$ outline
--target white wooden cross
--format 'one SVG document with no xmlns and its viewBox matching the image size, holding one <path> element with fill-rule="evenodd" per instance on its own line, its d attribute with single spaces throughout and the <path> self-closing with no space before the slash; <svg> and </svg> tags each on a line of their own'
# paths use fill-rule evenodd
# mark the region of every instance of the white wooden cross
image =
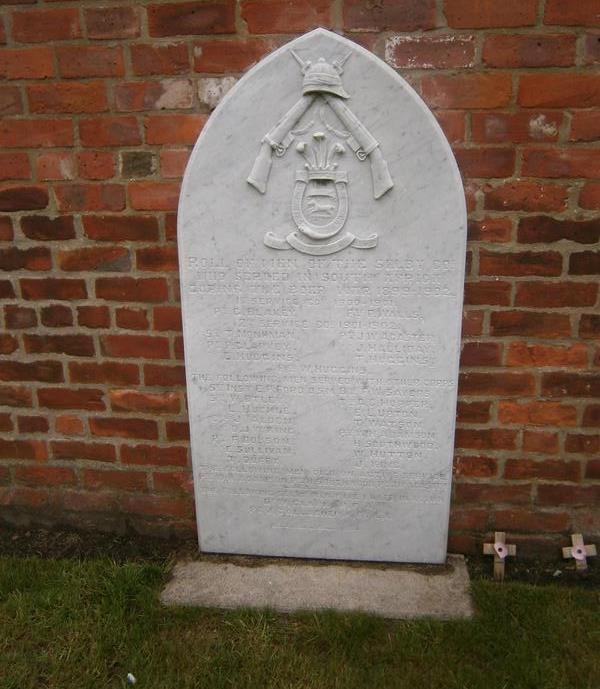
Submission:
<svg viewBox="0 0 600 689">
<path fill-rule="evenodd" d="M 512 544 L 506 545 L 506 536 L 505 532 L 495 532 L 494 537 L 494 543 L 485 543 L 483 546 L 483 553 L 486 555 L 494 555 L 494 579 L 501 582 L 504 578 L 505 568 L 505 558 L 509 556 L 516 556 L 516 545 Z"/>
<path fill-rule="evenodd" d="M 597 556 L 597 550 L 595 545 L 585 545 L 582 534 L 572 534 L 571 537 L 572 546 L 568 547 L 563 547 L 562 551 L 564 559 L 574 558 L 576 563 L 576 569 L 582 571 L 587 569 L 587 557 L 593 556 Z"/>
</svg>

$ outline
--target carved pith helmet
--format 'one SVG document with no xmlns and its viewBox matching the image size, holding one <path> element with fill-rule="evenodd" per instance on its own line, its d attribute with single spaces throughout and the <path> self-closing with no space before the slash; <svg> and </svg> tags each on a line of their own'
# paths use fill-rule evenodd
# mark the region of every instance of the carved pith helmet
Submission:
<svg viewBox="0 0 600 689">
<path fill-rule="evenodd" d="M 343 87 L 340 75 L 340 69 L 338 66 L 329 64 L 324 58 L 320 58 L 316 63 L 307 63 L 304 73 L 303 86 L 303 95 L 312 93 L 325 92 L 346 99 L 350 97 Z"/>
</svg>

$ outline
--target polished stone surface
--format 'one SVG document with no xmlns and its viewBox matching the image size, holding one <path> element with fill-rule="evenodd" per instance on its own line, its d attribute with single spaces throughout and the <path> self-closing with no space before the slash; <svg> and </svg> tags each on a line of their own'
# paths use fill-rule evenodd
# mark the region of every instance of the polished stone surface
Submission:
<svg viewBox="0 0 600 689">
<path fill-rule="evenodd" d="M 180 201 L 178 237 L 192 451 L 200 545 L 207 552 L 346 559 L 443 563 L 446 555 L 466 234 L 465 202 L 459 173 L 449 146 L 432 114 L 407 83 L 367 50 L 321 28 L 291 42 L 259 63 L 227 93 L 201 134 L 186 172 Z"/>
<path fill-rule="evenodd" d="M 433 573 L 432 568 L 399 566 L 378 568 L 363 565 L 351 566 L 340 564 L 314 565 L 291 561 L 286 563 L 246 566 L 231 563 L 195 562 L 178 563 L 161 597 L 163 604 L 225 608 L 268 608 L 284 612 L 331 609 L 342 611 L 362 611 L 389 618 L 470 618 L 473 614 L 473 607 L 469 592 L 469 575 L 462 556 L 449 556 L 447 566 Z"/>
</svg>

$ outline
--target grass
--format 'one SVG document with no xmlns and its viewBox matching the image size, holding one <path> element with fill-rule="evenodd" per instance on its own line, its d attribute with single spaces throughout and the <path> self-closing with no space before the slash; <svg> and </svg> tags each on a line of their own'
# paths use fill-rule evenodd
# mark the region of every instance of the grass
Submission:
<svg viewBox="0 0 600 689">
<path fill-rule="evenodd" d="M 126 673 L 133 672 L 139 689 L 364 689 L 597 689 L 600 685 L 600 592 L 573 588 L 475 581 L 472 589 L 478 612 L 472 621 L 438 622 L 394 622 L 359 614 L 313 613 L 282 615 L 267 611 L 226 612 L 202 609 L 164 609 L 158 602 L 159 591 L 168 577 L 168 567 L 141 563 L 116 563 L 103 558 L 52 560 L 0 557 L 0 689 L 101 689 L 126 686 Z"/>
</svg>

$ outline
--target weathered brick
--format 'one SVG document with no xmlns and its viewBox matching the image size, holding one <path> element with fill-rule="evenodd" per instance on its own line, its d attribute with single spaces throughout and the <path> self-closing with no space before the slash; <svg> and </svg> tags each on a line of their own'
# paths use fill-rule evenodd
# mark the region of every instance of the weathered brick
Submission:
<svg viewBox="0 0 600 689">
<path fill-rule="evenodd" d="M 472 305 L 502 305 L 506 306 L 510 305 L 511 297 L 511 283 L 494 280 L 492 281 L 466 282 L 465 286 L 464 298 L 465 304 Z"/>
<path fill-rule="evenodd" d="M 344 0 L 343 11 L 344 28 L 348 30 L 365 30 L 382 31 L 386 30 L 401 31 L 413 31 L 421 29 L 433 29 L 436 25 L 435 0 L 383 0 L 379 2 L 366 2 L 362 0 Z M 256 1 L 251 3 L 256 6 L 258 14 L 262 3 Z M 304 28 L 312 28 L 312 25 Z M 321 25 L 327 23 L 322 21 Z"/>
<path fill-rule="evenodd" d="M 59 46 L 56 51 L 60 75 L 65 78 L 108 77 L 123 77 L 125 72 L 122 49 L 117 46 L 108 47 L 102 46 L 79 46 Z"/>
<path fill-rule="evenodd" d="M 10 385 L 0 385 L 0 405 L 14 407 L 32 407 L 33 405 L 31 390 L 20 386 Z"/>
<path fill-rule="evenodd" d="M 125 207 L 125 189 L 121 184 L 103 183 L 96 184 L 91 183 L 87 184 L 67 184 L 55 185 L 54 190 L 59 211 L 73 212 L 84 211 L 122 211 Z"/>
<path fill-rule="evenodd" d="M 596 455 L 600 450 L 600 435 L 589 435 L 569 433 L 565 439 L 565 451 L 569 453 L 580 454 L 589 454 Z"/>
<path fill-rule="evenodd" d="M 194 144 L 207 118 L 207 115 L 197 114 L 174 114 L 170 115 L 157 115 L 147 117 L 145 122 L 146 140 L 148 144 Z"/>
<path fill-rule="evenodd" d="M 69 362 L 69 376 L 71 383 L 97 383 L 122 385 L 139 383 L 139 373 L 137 365 L 118 362 L 110 362 L 106 361 L 101 363 L 75 362 Z"/>
<path fill-rule="evenodd" d="M 95 352 L 94 340 L 91 336 L 79 334 L 51 335 L 46 335 L 24 334 L 23 339 L 26 353 L 59 353 L 74 356 L 80 356 L 85 357 L 94 356 Z"/>
<path fill-rule="evenodd" d="M 559 484 L 554 485 L 548 484 L 540 484 L 538 488 L 537 500 L 538 504 L 552 506 L 563 504 L 580 505 L 592 508 L 596 505 L 600 504 L 600 485 L 580 486 L 574 486 Z"/>
<path fill-rule="evenodd" d="M 187 466 L 187 449 L 184 447 L 176 447 L 170 446 L 164 447 L 144 445 L 128 446 L 124 444 L 121 448 L 121 463 L 127 464 L 165 466 Z"/>
<path fill-rule="evenodd" d="M 185 386 L 185 368 L 182 366 L 163 366 L 152 364 L 144 364 L 144 381 L 147 386 L 166 387 Z"/>
<path fill-rule="evenodd" d="M 89 419 L 90 429 L 94 436 L 113 437 L 136 438 L 153 440 L 158 438 L 158 431 L 156 421 L 144 419 L 110 417 L 109 418 L 99 417 Z"/>
<path fill-rule="evenodd" d="M 586 110 L 582 111 L 574 111 L 571 118 L 570 141 L 597 141 L 600 137 L 600 112 L 597 110 Z"/>
<path fill-rule="evenodd" d="M 19 186 L 12 184 L 3 184 L 0 188 L 0 211 L 7 212 L 26 210 L 35 210 L 44 209 L 48 206 L 49 200 L 48 191 L 46 187 L 42 186 Z"/>
<path fill-rule="evenodd" d="M 112 409 L 116 411 L 134 411 L 145 412 L 151 414 L 177 414 L 180 410 L 180 397 L 178 393 L 171 392 L 157 393 L 151 393 L 134 390 L 113 390 L 109 392 L 109 397 Z"/>
<path fill-rule="evenodd" d="M 46 444 L 39 440 L 9 440 L 0 438 L 0 458 L 5 459 L 18 459 L 42 461 L 47 458 L 47 451 Z"/>
<path fill-rule="evenodd" d="M 466 178 L 489 178 L 510 177 L 513 173 L 515 166 L 515 150 L 508 148 L 492 148 L 481 147 L 477 148 L 455 148 L 454 152 L 461 172 Z"/>
<path fill-rule="evenodd" d="M 474 36 L 458 36 L 451 33 L 435 36 L 394 35 L 386 39 L 385 50 L 385 59 L 393 67 L 397 69 L 403 68 L 430 69 L 447 69 L 473 66 L 475 55 L 475 43 Z"/>
<path fill-rule="evenodd" d="M 459 395 L 518 397 L 532 395 L 535 391 L 535 383 L 533 375 L 529 373 L 496 372 L 492 373 L 476 372 L 470 372 L 459 375 Z"/>
<path fill-rule="evenodd" d="M 177 422 L 173 421 L 171 422 L 167 422 L 165 426 L 168 440 L 173 441 L 189 440 L 190 436 L 189 425 L 187 422 Z"/>
<path fill-rule="evenodd" d="M 247 38 L 249 39 L 223 40 L 206 40 L 194 43 L 193 52 L 194 68 L 195 72 L 220 74 L 223 73 L 237 73 L 242 72 L 261 59 L 276 47 L 275 41 L 265 39 Z"/>
<path fill-rule="evenodd" d="M 600 404 L 590 404 L 592 405 L 587 405 L 584 411 L 582 422 L 582 427 L 592 427 L 596 428 L 600 427 Z"/>
<path fill-rule="evenodd" d="M 479 401 L 467 402 L 459 399 L 457 406 L 457 423 L 487 423 L 490 419 L 490 411 L 491 403 L 488 401 Z"/>
<path fill-rule="evenodd" d="M 477 108 L 482 109 L 503 107 L 509 104 L 512 93 L 512 86 L 510 74 L 506 73 L 480 73 L 472 74 L 426 76 L 422 78 L 422 94 L 424 99 L 431 107 L 468 109 L 469 108 Z"/>
<path fill-rule="evenodd" d="M 132 6 L 114 6 L 112 7 L 103 7 L 99 8 L 95 7 L 84 8 L 84 19 L 88 37 L 92 39 L 103 39 L 107 40 L 125 38 L 134 38 L 140 35 L 140 21 L 139 8 Z"/>
<path fill-rule="evenodd" d="M 58 409 L 76 409 L 96 411 L 103 411 L 106 407 L 103 398 L 103 392 L 100 390 L 92 389 L 42 388 L 37 391 L 39 405 L 41 408 Z"/>
<path fill-rule="evenodd" d="M 512 509 L 495 511 L 493 515 L 494 528 L 500 530 L 515 532 L 540 532 L 544 533 L 563 532 L 567 530 L 571 521 L 569 514 L 565 512 L 544 512 L 520 509 Z"/>
<path fill-rule="evenodd" d="M 596 26 L 600 25 L 600 10 L 596 0 L 579 0 L 576 2 L 564 2 L 564 0 L 547 0 L 545 5 L 544 24 L 555 24 L 569 26 Z"/>
<path fill-rule="evenodd" d="M 541 388 L 543 396 L 552 397 L 600 397 L 600 373 L 580 374 L 557 371 L 544 373 L 543 372 Z"/>
<path fill-rule="evenodd" d="M 486 36 L 484 43 L 482 57 L 484 64 L 493 67 L 508 68 L 566 66 L 575 65 L 576 36 L 567 34 L 498 34 Z"/>
<path fill-rule="evenodd" d="M 505 362 L 509 366 L 525 366 L 537 368 L 546 367 L 585 367 L 587 363 L 587 347 L 581 343 L 567 346 L 553 345 L 529 344 L 525 342 L 514 342 L 509 345 Z"/>
<path fill-rule="evenodd" d="M 2 360 L 0 363 L 0 380 L 5 381 L 37 381 L 51 383 L 57 383 L 64 381 L 62 363 L 58 361 L 46 360 L 22 362 L 16 361 Z"/>
<path fill-rule="evenodd" d="M 101 343 L 103 354 L 111 357 L 134 358 L 165 359 L 169 357 L 169 340 L 165 337 L 160 337 L 141 335 L 106 335 L 101 338 Z"/>
<path fill-rule="evenodd" d="M 83 471 L 83 486 L 88 489 L 99 490 L 136 491 L 147 491 L 147 480 L 145 472 L 125 470 L 103 470 L 87 469 Z"/>
<path fill-rule="evenodd" d="M 180 332 L 182 329 L 182 318 L 180 306 L 155 306 L 153 310 L 153 317 L 154 329 L 158 331 L 166 331 L 171 330 Z"/>
<path fill-rule="evenodd" d="M 558 433 L 546 431 L 540 431 L 524 430 L 522 444 L 524 452 L 531 452 L 543 454 L 558 454 L 560 446 Z"/>
<path fill-rule="evenodd" d="M 62 151 L 45 151 L 38 154 L 36 158 L 36 169 L 39 180 L 72 180 L 76 175 L 76 171 L 75 158 L 72 152 Z"/>
<path fill-rule="evenodd" d="M 138 181 L 132 182 L 128 185 L 131 206 L 135 209 L 144 211 L 153 210 L 177 210 L 180 191 L 180 186 L 179 182 Z"/>
<path fill-rule="evenodd" d="M 49 429 L 49 426 L 47 418 L 39 416 L 18 416 L 17 421 L 19 433 L 47 433 Z"/>
<path fill-rule="evenodd" d="M 6 327 L 12 330 L 15 329 L 25 329 L 37 326 L 37 315 L 35 310 L 31 308 L 21 307 L 17 305 L 6 305 L 4 308 L 5 323 Z"/>
<path fill-rule="evenodd" d="M 44 216 L 25 216 L 20 219 L 21 228 L 26 237 L 30 239 L 45 241 L 53 241 L 66 240 L 75 238 L 75 231 L 73 217 L 68 215 L 60 215 L 55 218 Z"/>
<path fill-rule="evenodd" d="M 449 26 L 456 28 L 475 28 L 479 29 L 507 27 L 507 28 L 516 27 L 533 26 L 536 22 L 537 0 L 506 0 L 500 3 L 493 0 L 444 0 L 444 12 Z"/>
<path fill-rule="evenodd" d="M 600 105 L 600 75 L 555 72 L 539 72 L 530 74 L 524 74 L 520 76 L 517 98 L 519 104 L 525 107 L 571 107 L 586 108 Z"/>
<path fill-rule="evenodd" d="M 8 333 L 0 334 L 0 354 L 10 354 L 14 352 L 19 348 L 19 344 L 17 338 L 12 335 Z"/>
<path fill-rule="evenodd" d="M 116 450 L 113 444 L 90 443 L 79 441 L 50 441 L 53 459 L 78 460 L 85 460 L 107 462 L 112 462 L 116 461 Z"/>
<path fill-rule="evenodd" d="M 469 342 L 462 345 L 460 362 L 462 367 L 484 366 L 482 367 L 498 366 L 501 364 L 502 350 L 502 345 L 495 342 Z"/>
<path fill-rule="evenodd" d="M 469 220 L 468 225 L 468 241 L 498 242 L 507 242 L 511 240 L 513 226 L 511 218 L 485 218 L 481 220 Z"/>
<path fill-rule="evenodd" d="M 600 275 L 600 251 L 586 251 L 573 253 L 569 256 L 569 273 L 572 275 Z"/>
<path fill-rule="evenodd" d="M 577 411 L 574 406 L 545 401 L 539 401 L 524 403 L 502 400 L 498 404 L 498 419 L 503 424 L 514 424 L 538 426 L 556 426 L 560 427 L 573 426 L 577 425 Z"/>
<path fill-rule="evenodd" d="M 79 176 L 84 179 L 95 180 L 103 180 L 108 179 L 114 176 L 116 168 L 114 154 L 111 152 L 99 150 L 93 151 L 84 151 L 79 153 L 77 157 L 78 163 Z"/>
<path fill-rule="evenodd" d="M 562 240 L 567 240 L 583 244 L 596 244 L 600 238 L 600 219 L 596 218 L 589 220 L 560 220 L 547 216 L 534 216 L 520 219 L 517 235 L 519 243 L 553 243 Z"/>
<path fill-rule="evenodd" d="M 146 309 L 138 309 L 126 307 L 123 307 L 116 310 L 116 324 L 118 328 L 137 330 L 149 330 L 149 321 Z"/>
<path fill-rule="evenodd" d="M 46 43 L 50 41 L 55 41 L 75 39 L 81 37 L 81 29 L 79 19 L 79 11 L 77 7 L 54 8 L 38 8 L 12 12 L 12 33 L 14 40 L 24 43 Z"/>
<path fill-rule="evenodd" d="M 600 163 L 600 149 L 572 148 L 565 149 L 535 149 L 525 150 L 523 155 L 522 174 L 527 176 L 556 178 L 563 177 L 571 177 L 592 178 L 597 177 Z"/>
<path fill-rule="evenodd" d="M 77 308 L 78 320 L 78 325 L 83 327 L 92 328 L 106 328 L 110 326 L 110 314 L 108 308 L 104 306 L 80 306 Z"/>
<path fill-rule="evenodd" d="M 12 119 L 2 118 L 0 122 L 0 146 L 8 148 L 54 147 L 61 146 L 71 146 L 74 140 L 73 131 L 73 124 L 71 119 Z M 2 100 L 0 95 L 0 113 L 2 113 Z"/>
<path fill-rule="evenodd" d="M 15 469 L 15 477 L 17 482 L 33 486 L 54 486 L 75 485 L 77 482 L 77 476 L 71 468 L 52 466 L 17 466 Z"/>
<path fill-rule="evenodd" d="M 530 502 L 531 498 L 531 486 L 522 484 L 514 485 L 492 485 L 485 483 L 459 483 L 455 485 L 454 498 L 457 504 L 469 503 L 490 504 L 495 506 L 501 504 L 526 504 Z"/>
<path fill-rule="evenodd" d="M 54 426 L 56 433 L 69 436 L 76 435 L 84 435 L 84 425 L 82 419 L 76 416 L 67 414 L 64 414 L 56 417 Z"/>
<path fill-rule="evenodd" d="M 235 32 L 235 12 L 234 3 L 230 0 L 225 0 L 220 2 L 182 2 L 170 4 L 151 4 L 147 8 L 149 35 L 155 37 L 195 34 L 223 34 Z"/>
<path fill-rule="evenodd" d="M 579 337 L 586 339 L 590 338 L 595 339 L 600 335 L 600 314 L 597 314 L 582 314 L 580 319 L 579 330 Z"/>
<path fill-rule="evenodd" d="M 0 181 L 9 180 L 28 180 L 31 176 L 31 171 L 28 156 L 22 152 L 11 151 L 9 152 L 0 152 Z"/>
<path fill-rule="evenodd" d="M 88 296 L 85 281 L 81 279 L 46 278 L 32 279 L 24 278 L 20 280 L 21 292 L 24 299 L 29 300 L 42 300 L 46 299 L 55 300 L 68 300 L 84 299 Z"/>
<path fill-rule="evenodd" d="M 27 91 L 29 106 L 32 113 L 95 113 L 107 110 L 108 106 L 105 83 L 100 81 L 95 82 L 51 83 L 38 83 L 27 86 Z"/>
<path fill-rule="evenodd" d="M 190 69 L 190 62 L 188 54 L 188 47 L 186 43 L 172 43 L 168 44 L 135 44 L 130 46 L 131 61 L 133 73 L 139 76 L 150 75 L 169 75 L 187 73 Z"/>
<path fill-rule="evenodd" d="M 194 88 L 191 81 L 187 79 L 163 79 L 159 81 L 147 81 L 121 82 L 115 85 L 114 92 L 116 111 L 128 112 L 154 110 L 190 109 L 193 105 Z"/>
<path fill-rule="evenodd" d="M 161 272 L 178 271 L 178 259 L 176 247 L 165 247 L 159 246 L 140 249 L 136 250 L 136 266 L 138 270 L 143 271 Z"/>
<path fill-rule="evenodd" d="M 6 49 L 0 51 L 0 76 L 9 79 L 41 79 L 55 76 L 53 53 L 51 49 L 47 47 L 34 47 L 32 48 Z"/>
<path fill-rule="evenodd" d="M 542 183 L 524 180 L 515 180 L 495 186 L 489 186 L 484 189 L 485 196 L 484 207 L 489 210 L 536 212 L 560 212 L 566 209 L 569 191 L 567 186 L 548 183 Z"/>
<path fill-rule="evenodd" d="M 105 215 L 103 216 L 84 216 L 83 221 L 84 230 L 87 237 L 95 241 L 109 241 L 113 242 L 126 241 L 137 241 L 150 242 L 158 240 L 158 223 L 156 218 L 152 216 L 139 215 L 131 216 Z"/>
<path fill-rule="evenodd" d="M 191 152 L 187 149 L 165 149 L 160 151 L 160 167 L 162 176 L 168 178 L 182 178 Z"/>
<path fill-rule="evenodd" d="M 99 271 L 118 272 L 129 271 L 131 264 L 128 248 L 120 246 L 104 246 L 100 247 L 88 247 L 80 249 L 61 251 L 58 256 L 58 264 L 60 269 L 66 271 Z"/>
<path fill-rule="evenodd" d="M 79 128 L 82 146 L 94 147 L 103 146 L 135 146 L 141 144 L 142 140 L 137 119 L 133 116 L 117 116 L 109 115 L 109 116 L 80 119 Z"/>
<path fill-rule="evenodd" d="M 481 249 L 479 271 L 480 275 L 497 276 L 559 276 L 562 271 L 562 255 L 557 252 L 549 251 L 504 252 Z"/>
<path fill-rule="evenodd" d="M 50 269 L 52 264 L 49 249 L 41 246 L 25 249 L 20 249 L 15 246 L 4 249 L 0 249 L 0 271 L 7 271 L 28 270 L 33 271 L 46 271 Z"/>
<path fill-rule="evenodd" d="M 595 305 L 598 292 L 598 283 L 562 282 L 558 283 L 540 282 L 522 282 L 517 285 L 514 304 L 518 306 L 526 306 L 536 308 L 588 307 Z"/>
<path fill-rule="evenodd" d="M 95 290 L 97 298 L 115 301 L 158 302 L 166 301 L 168 295 L 167 284 L 164 278 L 146 278 L 140 279 L 128 277 L 115 277 L 113 278 L 97 278 Z"/>
<path fill-rule="evenodd" d="M 571 327 L 569 318 L 567 314 L 545 313 L 522 311 L 508 311 L 504 312 L 492 312 L 490 323 L 490 334 L 500 337 L 507 336 L 536 337 L 551 339 L 569 337 L 571 333 Z"/>
<path fill-rule="evenodd" d="M 41 312 L 41 320 L 42 324 L 48 327 L 65 327 L 73 325 L 73 314 L 71 309 L 69 306 L 58 304 L 42 307 Z"/>
</svg>

